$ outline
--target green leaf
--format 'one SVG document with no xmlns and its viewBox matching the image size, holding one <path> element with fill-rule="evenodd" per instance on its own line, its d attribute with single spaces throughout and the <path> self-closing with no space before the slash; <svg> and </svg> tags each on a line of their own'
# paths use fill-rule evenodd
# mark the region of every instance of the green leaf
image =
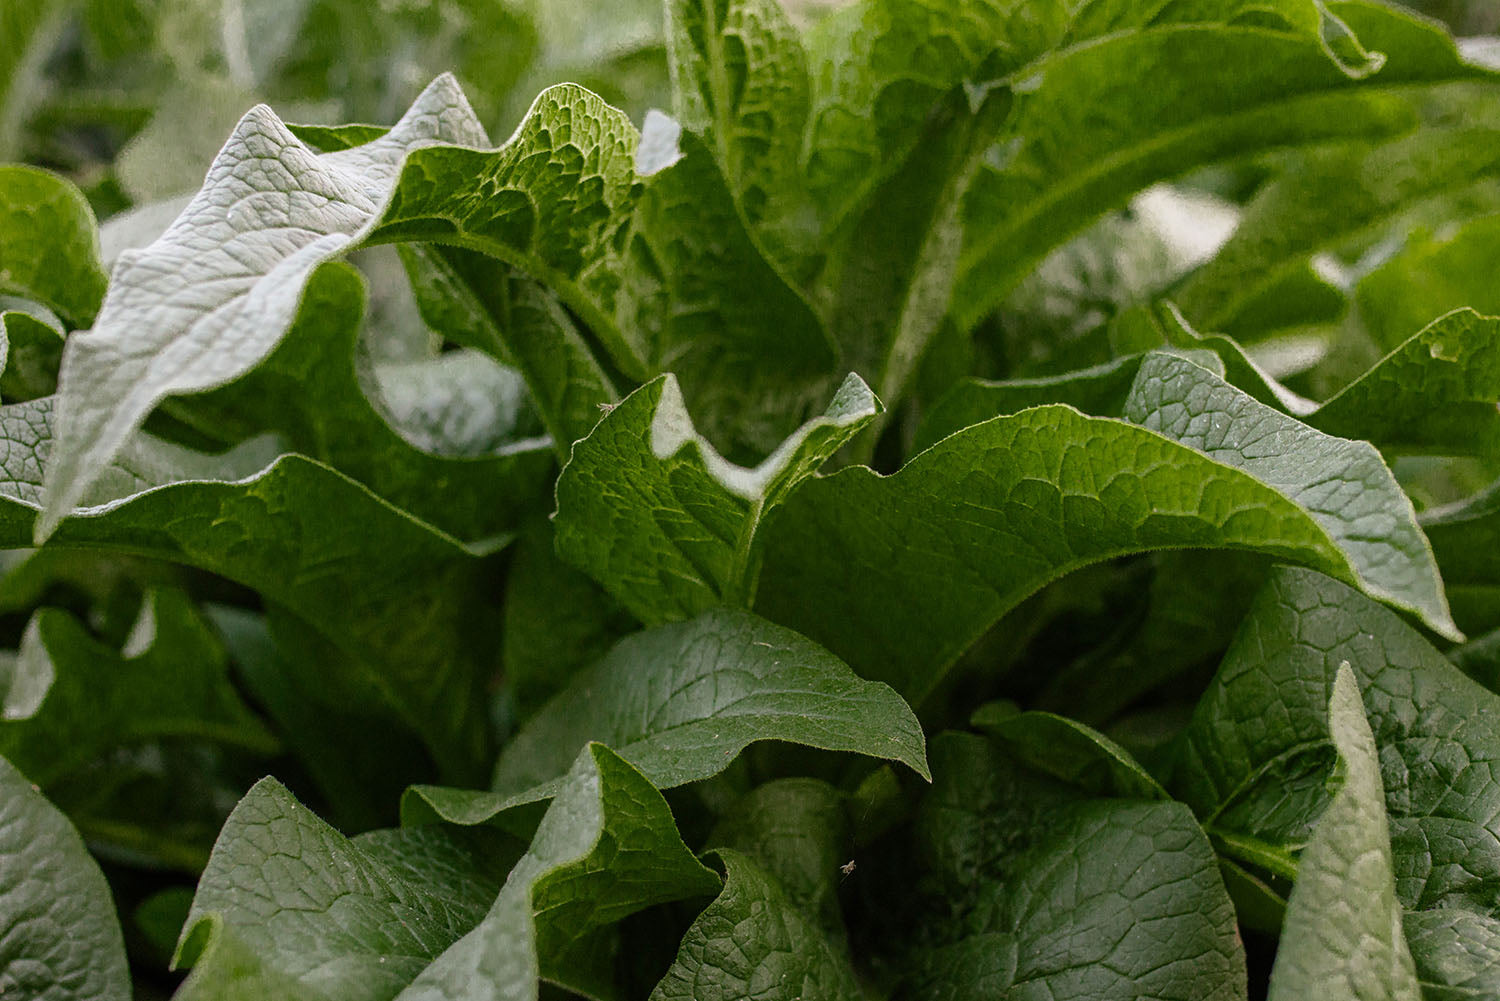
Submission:
<svg viewBox="0 0 1500 1001">
<path fill-rule="evenodd" d="M 788 778 L 765 783 L 737 800 L 716 825 L 707 842 L 713 849 L 730 849 L 754 863 L 783 890 L 789 901 L 805 916 L 813 918 L 829 941 L 843 948 L 845 930 L 838 900 L 839 883 L 855 874 L 844 875 L 850 834 L 843 795 L 825 782 L 808 778 Z"/>
<path fill-rule="evenodd" d="M 1111 739 L 1072 719 L 1045 712 L 1025 712 L 992 719 L 977 712 L 971 723 L 991 736 L 999 747 L 1020 763 L 1094 795 L 1151 800 L 1165 800 L 1170 798 L 1158 782 L 1122 748 Z"/>
<path fill-rule="evenodd" d="M 13 765 L 0 757 L 0 987 L 19 996 L 47 1001 L 127 1001 L 132 994 L 122 935 L 107 882 L 72 826 Z"/>
<path fill-rule="evenodd" d="M 418 787 L 402 808 L 406 820 L 433 815 L 457 823 L 484 823 L 516 807 L 556 795 L 558 781 L 580 748 L 592 740 L 608 743 L 659 788 L 670 788 L 717 775 L 746 747 L 760 740 L 776 740 L 902 762 L 927 778 L 923 731 L 907 706 L 887 686 L 858 679 L 844 664 L 805 638 L 746 613 L 724 609 L 629 636 L 533 717 L 505 748 L 496 767 L 492 794 L 468 794 Z"/>
<path fill-rule="evenodd" d="M 786 259 L 797 270 L 797 255 L 806 252 L 815 218 L 798 176 L 803 150 L 803 125 L 809 112 L 810 86 L 807 59 L 799 34 L 778 0 L 674 0 L 667 4 L 668 47 L 674 79 L 675 111 L 686 128 L 704 136 L 725 176 L 735 203 L 756 235 L 772 249 L 773 259 Z"/>
<path fill-rule="evenodd" d="M 1154 182 L 1170 178 L 1196 166 L 1274 147 L 1401 134 L 1418 123 L 1410 95 L 1421 84 L 1485 78 L 1483 73 L 1460 59 L 1442 30 L 1373 3 L 1280 4 L 1278 12 L 1299 30 L 1276 30 L 1238 4 L 1183 5 L 1157 22 L 1144 22 L 1156 8 L 1129 5 L 1097 8 L 1118 14 L 1116 26 L 1102 19 L 1090 44 L 1070 44 L 1040 58 L 1012 79 L 1019 102 L 991 156 L 975 172 L 964 204 L 965 245 L 954 292 L 954 314 L 961 328 L 970 329 L 1052 249 L 1092 219 Z M 1319 12 L 1336 16 L 1369 49 L 1389 56 L 1372 77 L 1328 57 Z M 1275 225 L 1287 227 L 1286 243 L 1305 230 L 1324 232 L 1309 217 L 1278 215 Z M 1194 298 L 1188 316 L 1216 328 L 1215 313 Z M 1238 237 L 1250 248 L 1248 223 Z M 1225 294 L 1242 290 L 1226 279 Z M 1328 203 L 1309 206 L 1324 212 Z"/>
<path fill-rule="evenodd" d="M 1487 763 L 1500 756 L 1500 743 L 1488 722 L 1500 709 L 1500 699 L 1465 676 L 1396 615 L 1336 581 L 1306 570 L 1278 567 L 1252 605 L 1238 635 L 1187 728 L 1172 747 L 1164 769 L 1169 790 L 1192 806 L 1222 850 L 1253 865 L 1301 874 L 1310 847 L 1296 860 L 1330 801 L 1329 777 L 1336 757 L 1350 753 L 1342 746 L 1329 747 L 1330 708 L 1325 699 L 1344 662 L 1351 666 L 1374 738 L 1389 825 L 1396 897 L 1404 909 L 1411 951 L 1421 980 L 1437 998 L 1467 982 L 1495 983 L 1473 960 L 1500 939 L 1495 887 L 1500 886 L 1500 856 L 1495 855 L 1495 803 L 1500 794 Z M 1326 908 L 1315 919 L 1328 922 Z"/>
<path fill-rule="evenodd" d="M 295 320 L 279 346 L 248 375 L 225 389 L 170 401 L 170 414 L 222 440 L 231 441 L 270 431 L 278 432 L 294 451 L 326 463 L 365 485 L 393 505 L 464 540 L 485 540 L 514 529 L 527 511 L 539 508 L 552 463 L 547 441 L 527 436 L 524 387 L 515 374 L 473 354 L 449 353 L 400 366 L 380 366 L 368 374 L 369 389 L 361 385 L 357 344 L 366 298 L 364 282 L 353 269 L 337 261 L 318 268 L 308 280 Z M 366 393 L 373 393 L 386 413 L 380 413 Z"/>
<path fill-rule="evenodd" d="M 362 1001 L 392 998 L 445 949 L 480 921 L 501 885 L 507 859 L 491 845 L 498 835 L 433 827 L 372 833 L 349 840 L 323 822 L 273 779 L 263 779 L 250 790 L 227 820 L 201 879 L 173 963 L 193 970 L 176 996 L 185 1001 L 336 998 Z"/>
<path fill-rule="evenodd" d="M 59 399 L 59 437 L 48 472 L 48 501 L 36 534 L 43 539 L 81 501 L 94 477 L 158 403 L 169 397 L 214 388 L 241 377 L 271 352 L 289 327 L 313 268 L 366 242 L 441 241 L 479 250 L 522 268 L 555 291 L 584 321 L 627 375 L 644 378 L 666 367 L 703 375 L 689 385 L 723 416 L 749 399 L 776 410 L 766 419 L 775 431 L 800 414 L 801 394 L 787 392 L 786 375 L 820 382 L 833 365 L 833 349 L 810 307 L 776 277 L 750 244 L 730 205 L 718 204 L 712 164 L 690 150 L 678 164 L 644 180 L 636 175 L 637 135 L 625 116 L 576 86 L 545 91 L 509 143 L 492 151 L 451 76 L 434 81 L 392 131 L 363 145 L 317 156 L 264 106 L 247 113 L 184 214 L 151 247 L 123 255 L 95 328 L 65 351 Z M 298 210 L 309 198 L 329 208 L 315 220 Z M 746 432 L 758 440 L 770 433 L 750 423 Z"/>
<path fill-rule="evenodd" d="M 684 938 L 676 961 L 650 996 L 652 1001 L 723 1001 L 751 997 L 777 1001 L 796 1001 L 803 998 L 825 998 L 831 1001 L 855 1001 L 864 996 L 848 960 L 830 944 L 822 930 L 793 900 L 779 882 L 754 861 L 734 849 L 723 848 L 716 851 L 726 870 L 725 887 L 716 900 L 698 916 Z"/>
<path fill-rule="evenodd" d="M 1500 319 L 1482 316 L 1466 308 L 1440 317 L 1401 344 L 1373 368 L 1314 411 L 1305 420 L 1329 434 L 1368 439 L 1385 448 L 1403 451 L 1495 455 L 1500 447 Z"/>
<path fill-rule="evenodd" d="M 57 533 L 53 544 L 65 548 L 124 550 L 205 569 L 252 588 L 306 620 L 352 664 L 340 679 L 349 698 L 381 700 L 424 740 L 441 768 L 456 779 L 472 776 L 488 755 L 484 716 L 479 704 L 480 668 L 489 639 L 476 633 L 484 568 L 478 556 L 496 547 L 496 542 L 479 552 L 380 500 L 365 487 L 322 464 L 298 455 L 282 455 L 266 466 L 260 441 L 221 457 L 205 456 L 141 435 L 97 483 L 93 506 Z M 0 437 L 9 447 L 0 466 L 0 542 L 13 548 L 27 545 L 38 509 L 42 475 L 40 459 L 51 443 L 52 397 L 0 408 Z"/>
<path fill-rule="evenodd" d="M 933 741 L 935 784 L 923 805 L 916 832 L 936 880 L 908 928 L 909 966 L 902 996 L 1015 999 L 1031 996 L 1066 998 L 1136 997 L 1228 999 L 1245 997 L 1245 964 L 1230 903 L 1208 842 L 1187 808 L 1175 803 L 1089 798 L 1036 774 L 972 735 L 946 734 Z"/>
<path fill-rule="evenodd" d="M 115 747 L 166 737 L 196 738 L 269 755 L 279 750 L 279 742 L 246 707 L 229 680 L 224 651 L 184 593 L 158 590 L 149 595 L 125 651 L 118 651 L 94 639 L 76 619 L 61 610 L 43 608 L 29 622 L 0 703 L 0 753 L 44 787 Z"/>
<path fill-rule="evenodd" d="M 60 177 L 32 167 L 0 165 L 0 295 L 16 295 L 44 305 L 77 327 L 88 325 L 105 293 L 106 277 L 99 259 L 99 240 L 92 209 L 76 187 Z"/>
<path fill-rule="evenodd" d="M 1402 928 L 1400 904 L 1397 899 L 1378 752 L 1352 670 L 1346 661 L 1338 668 L 1327 712 L 1331 738 L 1338 750 L 1341 786 L 1321 818 L 1299 863 L 1296 882 L 1290 897 L 1270 984 L 1269 1001 L 1318 997 L 1338 1001 L 1383 998 L 1419 1001 L 1422 996 Z"/>
<path fill-rule="evenodd" d="M 887 682 L 915 702 L 923 699 L 958 657 L 1004 614 L 1045 584 L 1078 567 L 1128 553 L 1168 548 L 1232 548 L 1297 559 L 1354 581 L 1399 607 L 1417 610 L 1434 629 L 1454 635 L 1430 552 L 1405 498 L 1371 446 L 1326 437 L 1255 401 L 1188 360 L 1155 354 L 1142 365 L 1126 413 L 1145 425 L 1083 416 L 1067 406 L 1039 407 L 987 421 L 946 438 L 888 478 L 858 467 L 807 483 L 785 503 L 769 534 L 757 610 L 828 646 L 865 676 Z"/>
<path fill-rule="evenodd" d="M 697 861 L 678 835 L 671 812 L 661 794 L 631 765 L 600 744 L 583 747 L 538 828 L 525 857 L 516 865 L 483 921 L 448 950 L 399 995 L 399 1001 L 483 1001 L 536 997 L 539 977 L 598 998 L 612 993 L 607 978 L 612 955 L 600 955 L 599 931 L 650 905 L 713 894 L 720 887 L 716 875 Z"/>
<path fill-rule="evenodd" d="M 349 151 L 325 155 L 336 159 L 321 164 L 263 105 L 246 115 L 209 173 L 203 188 L 169 229 L 147 248 L 122 253 L 98 319 L 87 337 L 73 338 L 63 358 L 56 441 L 47 473 L 50 500 L 37 532 L 43 538 L 79 503 L 99 468 L 117 453 L 155 405 L 170 395 L 212 389 L 245 374 L 272 351 L 293 321 L 306 280 L 316 266 L 355 245 L 389 194 L 362 181 L 364 173 L 390 184 L 413 144 L 440 139 L 482 144 L 484 137 L 450 78 L 443 78 L 423 95 L 405 119 L 383 138 Z M 326 202 L 327 213 L 313 221 L 297 209 L 310 198 Z"/>
<path fill-rule="evenodd" d="M 1238 229 L 1218 255 L 1176 293 L 1185 313 L 1203 326 L 1235 333 L 1256 333 L 1239 319 L 1255 301 L 1318 252 L 1335 249 L 1352 238 L 1378 236 L 1386 224 L 1400 224 L 1402 216 L 1445 199 L 1467 199 L 1493 212 L 1500 204 L 1494 193 L 1478 189 L 1500 171 L 1494 149 L 1498 132 L 1491 121 L 1487 128 L 1484 115 L 1476 115 L 1473 124 L 1421 128 L 1390 142 L 1373 146 L 1357 145 L 1312 153 L 1259 193 L 1249 205 Z"/>
<path fill-rule="evenodd" d="M 926 778 L 923 734 L 907 706 L 886 686 L 857 679 L 840 661 L 800 636 L 746 613 L 725 609 L 628 637 L 533 718 L 503 751 L 496 767 L 494 788 L 501 793 L 537 795 L 533 788 L 559 777 L 582 745 L 595 740 L 612 746 L 660 788 L 670 788 L 717 774 L 745 747 L 758 740 L 774 739 L 903 762 Z"/>
<path fill-rule="evenodd" d="M 558 554 L 596 579 L 647 625 L 687 618 L 719 605 L 744 605 L 753 600 L 761 561 L 761 524 L 784 499 L 882 410 L 859 376 L 849 375 L 823 416 L 804 425 L 758 466 L 750 470 L 730 464 L 696 431 L 675 378 L 669 374 L 639 389 L 606 416 L 586 439 L 577 443 L 558 481 L 556 524 Z"/>
<path fill-rule="evenodd" d="M 837 352 L 830 335 L 806 298 L 786 283 L 751 240 L 727 188 L 720 168 L 698 138 L 685 132 L 678 137 L 679 157 L 649 177 L 633 223 L 640 237 L 634 242 L 633 293 L 650 311 L 635 307 L 632 325 L 640 331 L 662 330 L 645 355 L 651 375 L 669 370 L 681 378 L 688 405 L 720 443 L 742 454 L 769 453 L 811 413 L 814 402 L 825 394 L 837 370 Z M 661 118 L 647 121 L 640 152 L 642 173 L 652 144 L 665 145 L 672 129 Z"/>
<path fill-rule="evenodd" d="M 1300 505 L 1346 555 L 1352 578 L 1366 593 L 1420 616 L 1428 627 L 1453 639 L 1459 636 L 1449 614 L 1432 551 L 1416 521 L 1413 507 L 1373 447 L 1320 433 L 1247 396 L 1192 363 L 1166 355 L 1156 355 L 1144 361 L 1125 409 L 1126 420 L 1160 432 L 1217 460 L 1242 469 Z M 1262 444 L 1265 437 L 1274 436 L 1275 445 Z"/>
</svg>

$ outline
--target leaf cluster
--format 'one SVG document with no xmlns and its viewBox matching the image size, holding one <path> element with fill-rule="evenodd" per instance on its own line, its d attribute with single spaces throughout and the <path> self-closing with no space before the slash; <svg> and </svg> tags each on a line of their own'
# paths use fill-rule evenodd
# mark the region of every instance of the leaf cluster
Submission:
<svg viewBox="0 0 1500 1001">
<path fill-rule="evenodd" d="M 1294 999 L 1428 1001 L 1500 996 L 1500 404 L 1500 46 L 1373 0 L 857 0 L 834 4 L 749 0 L 398 0 L 371 10 L 351 0 L 6 0 L 1 22 L 0 295 L 0 995 L 61 1001 L 484 1001 L 504 999 Z"/>
</svg>

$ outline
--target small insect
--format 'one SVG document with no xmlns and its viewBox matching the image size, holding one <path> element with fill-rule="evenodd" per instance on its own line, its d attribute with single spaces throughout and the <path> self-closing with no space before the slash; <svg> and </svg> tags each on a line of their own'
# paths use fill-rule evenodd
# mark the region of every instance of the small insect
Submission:
<svg viewBox="0 0 1500 1001">
<path fill-rule="evenodd" d="M 606 415 L 614 410 L 619 404 L 607 402 L 600 402 L 596 404 L 601 412 Z"/>
<path fill-rule="evenodd" d="M 857 866 L 855 860 L 850 860 L 839 867 L 843 879 L 846 879 L 856 871 Z"/>
</svg>

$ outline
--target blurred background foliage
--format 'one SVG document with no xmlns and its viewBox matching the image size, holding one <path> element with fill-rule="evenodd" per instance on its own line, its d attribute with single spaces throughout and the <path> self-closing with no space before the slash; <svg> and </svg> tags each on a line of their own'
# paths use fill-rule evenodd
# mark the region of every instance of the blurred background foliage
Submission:
<svg viewBox="0 0 1500 1001">
<path fill-rule="evenodd" d="M 135 204 L 192 191 L 239 115 L 256 102 L 269 102 L 286 120 L 310 123 L 392 122 L 434 75 L 455 71 L 495 141 L 503 140 L 540 88 L 566 80 L 583 83 L 640 119 L 647 109 L 669 103 L 659 0 L 130 0 L 7 0 L 0 8 L 0 37 L 26 40 L 0 53 L 0 162 L 28 162 L 64 173 L 84 188 L 102 218 Z M 1500 32 L 1500 4 L 1490 0 L 1411 0 L 1408 6 L 1445 22 L 1460 36 Z M 787 0 L 792 14 L 806 23 L 842 0 Z"/>
</svg>

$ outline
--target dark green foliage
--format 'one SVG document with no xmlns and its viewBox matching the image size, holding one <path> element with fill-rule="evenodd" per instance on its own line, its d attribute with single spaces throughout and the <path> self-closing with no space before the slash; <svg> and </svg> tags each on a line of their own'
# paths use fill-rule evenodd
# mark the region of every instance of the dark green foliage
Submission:
<svg viewBox="0 0 1500 1001">
<path fill-rule="evenodd" d="M 0 995 L 56 1001 L 328 1001 L 1064 999 L 1431 1001 L 1500 997 L 1500 324 L 1493 265 L 1500 238 L 1500 48 L 1373 0 L 411 0 L 373 5 L 346 0 L 5 0 L 1 10 L 0 286 Z"/>
</svg>

